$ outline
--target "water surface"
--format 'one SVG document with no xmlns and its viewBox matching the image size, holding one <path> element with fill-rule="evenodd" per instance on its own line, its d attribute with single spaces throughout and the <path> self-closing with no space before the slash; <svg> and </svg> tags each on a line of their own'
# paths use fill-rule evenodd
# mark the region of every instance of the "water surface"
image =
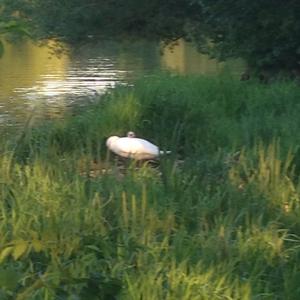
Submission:
<svg viewBox="0 0 300 300">
<path fill-rule="evenodd" d="M 24 41 L 11 45 L 6 43 L 4 56 L 0 59 L 0 126 L 9 127 L 21 126 L 30 116 L 39 119 L 62 117 L 73 105 L 83 105 L 92 100 L 94 95 L 103 93 L 108 89 L 112 88 L 119 84 L 128 84 L 135 78 L 149 74 L 154 71 L 167 69 L 184 74 L 198 73 L 203 74 L 214 74 L 223 71 L 225 65 L 209 59 L 204 55 L 199 54 L 192 46 L 180 40 L 174 47 L 166 47 L 162 52 L 161 45 L 152 42 L 140 41 L 123 43 L 111 41 L 92 43 L 70 49 L 58 55 L 54 54 L 51 48 L 45 46 L 41 47 L 36 45 L 29 41 Z M 240 72 L 240 64 L 231 63 L 235 72 Z"/>
</svg>

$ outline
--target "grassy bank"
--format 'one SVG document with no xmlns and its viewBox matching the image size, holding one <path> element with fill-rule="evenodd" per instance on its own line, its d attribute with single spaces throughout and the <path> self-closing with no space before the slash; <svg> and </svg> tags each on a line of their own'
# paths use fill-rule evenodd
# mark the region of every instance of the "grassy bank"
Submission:
<svg viewBox="0 0 300 300">
<path fill-rule="evenodd" d="M 293 83 L 275 83 L 271 85 L 261 85 L 254 82 L 239 82 L 225 77 L 187 77 L 159 75 L 137 81 L 134 87 L 120 87 L 77 115 L 62 121 L 49 122 L 31 129 L 27 128 L 15 138 L 3 142 L 0 166 L 1 185 L 0 222 L 0 299 L 128 299 L 132 300 L 183 299 L 299 299 L 300 263 L 300 210 L 299 206 L 300 136 L 300 88 Z M 130 129 L 165 149 L 172 150 L 172 155 L 161 159 L 156 166 L 147 165 L 137 168 L 134 162 L 121 162 L 106 151 L 105 140 L 108 135 L 124 135 Z"/>
</svg>

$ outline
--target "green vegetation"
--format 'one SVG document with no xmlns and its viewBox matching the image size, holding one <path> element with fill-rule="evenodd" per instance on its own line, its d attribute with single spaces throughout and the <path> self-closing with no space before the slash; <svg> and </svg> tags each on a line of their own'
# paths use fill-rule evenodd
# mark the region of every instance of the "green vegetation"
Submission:
<svg viewBox="0 0 300 300">
<path fill-rule="evenodd" d="M 299 87 L 293 83 L 276 83 L 266 86 L 251 82 L 238 82 L 229 78 L 187 77 L 163 75 L 153 75 L 139 81 L 132 87 L 118 87 L 96 103 L 66 120 L 43 123 L 40 127 L 27 128 L 17 137 L 2 143 L 0 170 L 1 195 L 0 212 L 0 273 L 1 299 L 146 299 L 283 299 L 288 300 L 300 298 L 299 282 L 300 278 L 300 210 L 299 165 L 300 123 Z M 129 129 L 165 148 L 172 150 L 172 155 L 161 159 L 158 164 L 138 166 L 133 162 L 116 160 L 105 148 L 105 137 L 114 134 L 122 135 Z"/>
<path fill-rule="evenodd" d="M 258 74 L 265 79 L 275 76 L 286 76 L 299 77 L 300 73 L 300 46 L 299 39 L 300 17 L 300 6 L 298 1 L 291 0 L 283 1 L 270 1 L 266 0 L 256 1 L 244 0 L 240 1 L 204 0 L 196 0 L 202 9 L 201 20 L 192 23 L 191 35 L 198 45 L 205 51 L 220 59 L 225 59 L 229 57 L 239 57 L 244 59 L 248 63 L 249 71 Z M 205 41 L 209 43 L 203 43 L 203 36 Z"/>
<path fill-rule="evenodd" d="M 300 21 L 300 5 L 298 0 L 275 1 L 263 0 L 259 1 L 243 0 L 239 1 L 203 0 L 167 0 L 163 1 L 155 0 L 145 3 L 135 0 L 112 0 L 108 1 L 90 0 L 85 1 L 75 0 L 38 0 L 32 1 L 14 0 L 3 0 L 3 15 L 13 15 L 17 10 L 18 16 L 31 23 L 36 34 L 40 37 L 59 37 L 68 41 L 76 42 L 91 38 L 125 36 L 154 38 L 169 41 L 183 37 L 196 43 L 200 51 L 207 53 L 222 60 L 229 58 L 242 58 L 248 63 L 249 73 L 258 75 L 266 80 L 270 77 L 281 75 L 296 77 L 300 77 L 300 45 L 299 41 Z"/>
<path fill-rule="evenodd" d="M 17 38 L 26 37 L 30 36 L 28 29 L 28 25 L 24 18 L 18 13 L 18 8 L 13 5 L 14 1 L 10 2 L 10 6 L 5 0 L 0 2 L 0 59 L 4 52 L 4 46 L 3 39 L 9 40 L 13 40 Z"/>
</svg>

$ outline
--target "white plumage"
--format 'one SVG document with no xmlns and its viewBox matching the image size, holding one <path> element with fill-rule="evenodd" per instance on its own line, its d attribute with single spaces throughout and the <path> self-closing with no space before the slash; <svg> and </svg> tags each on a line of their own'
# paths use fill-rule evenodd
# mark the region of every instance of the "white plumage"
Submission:
<svg viewBox="0 0 300 300">
<path fill-rule="evenodd" d="M 127 137 L 123 137 L 113 136 L 109 137 L 106 142 L 107 147 L 113 152 L 118 155 L 126 158 L 130 158 L 138 160 L 145 160 L 156 159 L 159 155 L 165 153 L 159 150 L 157 146 L 144 139 L 136 138 L 134 132 L 128 132 Z"/>
</svg>

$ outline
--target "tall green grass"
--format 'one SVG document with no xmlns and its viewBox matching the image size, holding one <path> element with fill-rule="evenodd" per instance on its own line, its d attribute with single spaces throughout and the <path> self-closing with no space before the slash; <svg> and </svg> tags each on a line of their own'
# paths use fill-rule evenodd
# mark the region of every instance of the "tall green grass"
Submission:
<svg viewBox="0 0 300 300">
<path fill-rule="evenodd" d="M 1 201 L 0 206 L 0 299 L 154 299 L 299 299 L 300 262 L 299 155 L 299 87 L 292 82 L 280 82 L 269 85 L 261 85 L 255 82 L 240 82 L 224 77 L 188 77 L 165 75 L 154 75 L 136 82 L 133 87 L 120 87 L 106 95 L 80 113 L 68 119 L 45 123 L 33 128 L 26 128 L 18 137 L 3 141 L 0 162 Z M 172 152 L 171 156 L 161 158 L 157 165 L 146 164 L 139 166 L 134 162 L 118 161 L 105 147 L 105 137 L 115 134 L 124 135 L 129 129 Z"/>
</svg>

